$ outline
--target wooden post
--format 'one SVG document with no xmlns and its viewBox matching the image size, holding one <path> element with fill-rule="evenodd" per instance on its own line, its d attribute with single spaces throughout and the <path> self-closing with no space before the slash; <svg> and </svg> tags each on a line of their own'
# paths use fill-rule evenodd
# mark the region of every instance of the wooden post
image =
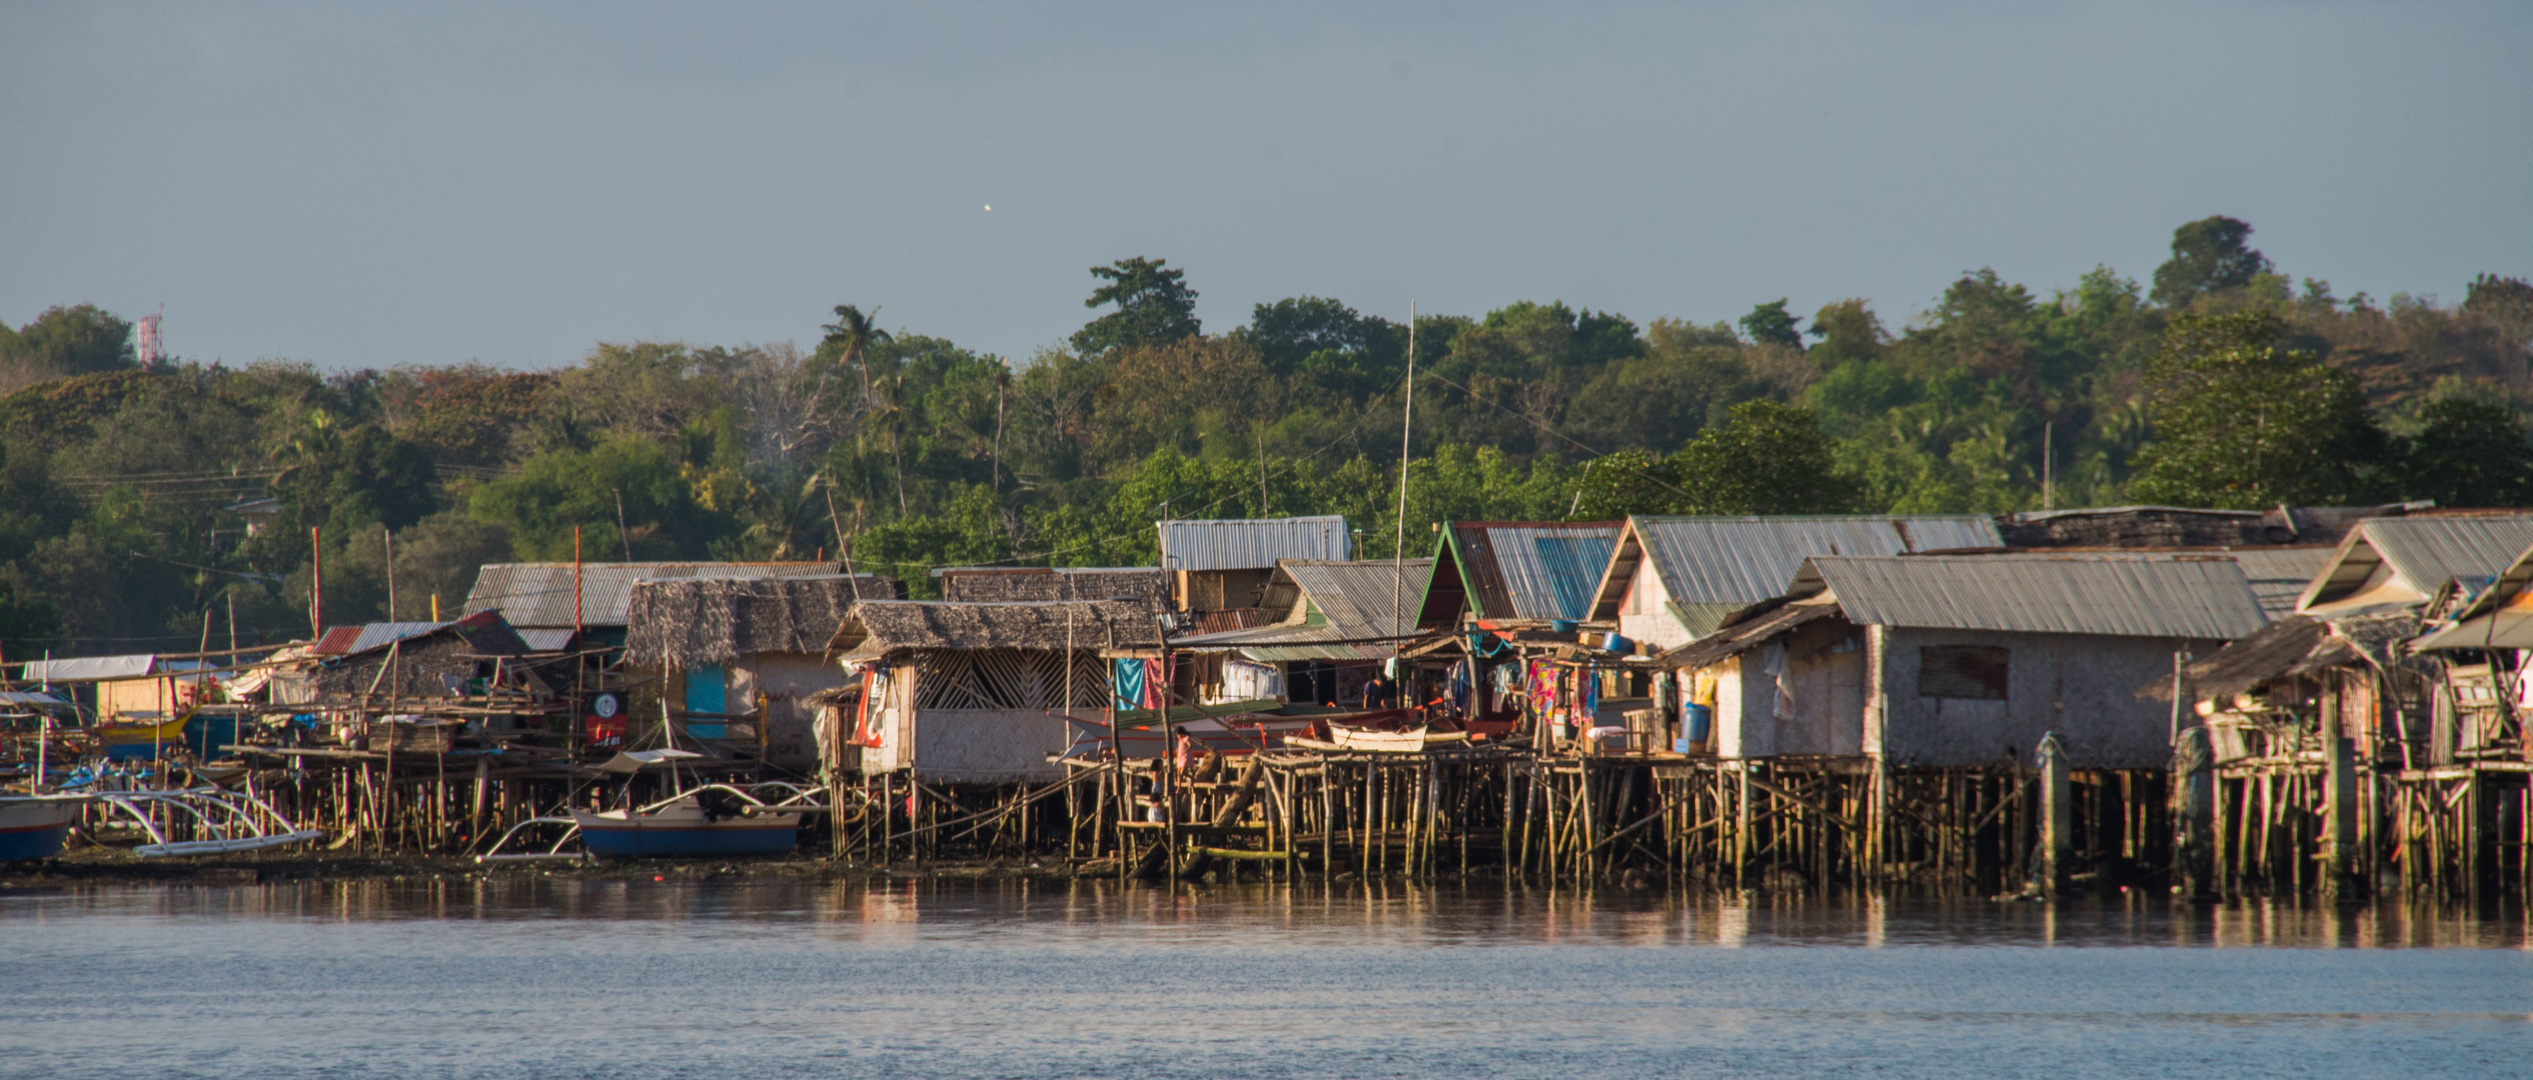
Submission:
<svg viewBox="0 0 2533 1080">
<path fill-rule="evenodd" d="M 2072 825 L 2070 776 L 2063 748 L 2053 732 L 2044 736 L 2037 748 L 2042 805 L 2040 817 L 2041 836 L 2039 866 L 2039 885 L 2043 896 L 2055 898 L 2065 889 L 2069 879 L 2072 848 Z"/>
<path fill-rule="evenodd" d="M 2324 846 L 2328 868 L 2321 885 L 2328 896 L 2351 898 L 2362 895 L 2362 884 L 2355 875 L 2358 834 L 2356 816 L 2357 804 L 2354 742 L 2331 731 L 2325 731 L 2323 740 L 2326 753 L 2325 780 L 2325 829 Z"/>
<path fill-rule="evenodd" d="M 1747 888 L 1746 869 L 1749 852 L 1750 802 L 1749 761 L 1745 759 L 1737 763 L 1738 790 L 1736 795 L 1737 801 L 1733 826 L 1734 830 L 1733 869 L 1734 885 L 1737 890 Z"/>
</svg>

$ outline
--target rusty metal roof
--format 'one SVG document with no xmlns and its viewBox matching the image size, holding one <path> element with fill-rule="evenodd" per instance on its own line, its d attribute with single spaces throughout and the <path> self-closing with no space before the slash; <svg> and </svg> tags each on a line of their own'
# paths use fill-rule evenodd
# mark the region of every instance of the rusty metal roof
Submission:
<svg viewBox="0 0 2533 1080">
<path fill-rule="evenodd" d="M 580 626 L 624 626 L 633 582 L 645 580 L 717 579 L 739 580 L 838 575 L 844 568 L 837 562 L 665 562 L 597 563 L 580 563 Z M 513 627 L 559 628 L 575 626 L 574 563 L 489 564 L 482 568 L 465 604 L 468 612 L 499 608 Z M 900 595 L 893 581 L 866 573 L 860 576 L 876 588 L 884 583 L 887 592 L 875 594 L 891 600 Z"/>
<path fill-rule="evenodd" d="M 1351 556 L 1351 540 L 1345 518 L 1334 515 L 1269 519 L 1158 520 L 1160 567 L 1174 571 L 1272 569 L 1280 559 L 1344 560 Z"/>
<path fill-rule="evenodd" d="M 331 627 L 324 632 L 310 650 L 313 655 L 338 656 L 362 652 L 399 640 L 426 635 L 450 624 L 446 622 L 415 621 L 411 622 L 382 622 Z"/>
<path fill-rule="evenodd" d="M 1793 588 L 1798 592 L 1824 584 L 1851 620 L 1859 625 L 2228 640 L 2255 632 L 2268 622 L 2239 565 L 2228 556 L 2181 557 L 2000 555 L 1926 558 L 1823 556 L 1809 560 Z"/>
</svg>

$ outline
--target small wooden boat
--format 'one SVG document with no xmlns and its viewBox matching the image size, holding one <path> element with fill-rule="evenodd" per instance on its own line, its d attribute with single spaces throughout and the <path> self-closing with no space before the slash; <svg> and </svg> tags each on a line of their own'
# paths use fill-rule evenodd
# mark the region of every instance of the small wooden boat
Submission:
<svg viewBox="0 0 2533 1080">
<path fill-rule="evenodd" d="M 102 721 L 92 729 L 109 761 L 155 758 L 166 746 L 185 746 L 184 730 L 190 714 L 170 716 L 159 714 L 124 713 L 112 720 Z"/>
<path fill-rule="evenodd" d="M 81 817 L 82 799 L 38 796 L 0 796 L 0 862 L 49 858 L 61 853 L 69 829 Z"/>
<path fill-rule="evenodd" d="M 1467 732 L 1436 732 L 1425 726 L 1403 731 L 1372 730 L 1331 724 L 1327 740 L 1288 738 L 1287 743 L 1301 748 L 1335 752 L 1418 753 L 1436 745 L 1468 741 Z"/>
<path fill-rule="evenodd" d="M 767 804 L 739 789 L 716 784 L 689 790 L 642 807 L 604 811 L 570 810 L 584 849 L 591 857 L 603 859 L 681 857 L 732 857 L 782 855 L 796 846 L 798 826 L 804 814 L 824 807 L 804 804 Z"/>
</svg>

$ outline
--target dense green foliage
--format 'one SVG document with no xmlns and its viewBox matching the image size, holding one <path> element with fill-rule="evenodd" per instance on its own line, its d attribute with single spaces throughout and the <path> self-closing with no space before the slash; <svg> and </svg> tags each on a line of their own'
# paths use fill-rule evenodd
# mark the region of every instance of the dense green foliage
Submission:
<svg viewBox="0 0 2533 1080">
<path fill-rule="evenodd" d="M 927 592 L 930 567 L 965 564 L 1149 565 L 1156 518 L 1342 513 L 1362 532 L 1360 552 L 1386 557 L 1401 531 L 1419 554 L 1442 519 L 1610 519 L 1627 513 L 1982 512 L 2149 501 L 2235 506 L 2428 498 L 2450 506 L 2533 502 L 2523 420 L 2533 400 L 2533 284 L 2483 275 L 2462 303 L 2335 296 L 2325 282 L 2280 277 L 2230 218 L 2181 227 L 2153 293 L 2104 267 L 2044 295 L 1985 270 L 1962 274 L 1924 311 L 1896 321 L 1851 298 L 1797 317 L 1786 299 L 1762 303 L 1734 323 L 1627 317 L 1558 302 L 1516 302 L 1478 316 L 1421 315 L 1412 333 L 1417 380 L 1404 531 L 1399 528 L 1399 441 L 1410 327 L 1319 296 L 1258 305 L 1245 326 L 1205 334 L 1185 271 L 1142 257 L 1095 269 L 1088 324 L 1019 363 L 878 321 L 878 309 L 839 304 L 815 348 L 607 342 L 569 366 L 525 374 L 473 366 L 329 372 L 299 363 L 134 367 L 125 321 L 90 307 L 57 307 L 1 337 L 0 450 L 0 647 L 14 660 L 46 647 L 85 652 L 176 648 L 239 637 L 303 635 L 320 553 L 326 622 L 452 613 L 484 561 L 588 558 L 851 559 Z M 255 536 L 232 505 L 274 499 Z"/>
</svg>

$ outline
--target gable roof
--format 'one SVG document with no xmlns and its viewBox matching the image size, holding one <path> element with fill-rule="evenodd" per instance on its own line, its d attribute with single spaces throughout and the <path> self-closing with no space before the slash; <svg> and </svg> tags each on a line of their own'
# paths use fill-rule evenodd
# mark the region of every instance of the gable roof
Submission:
<svg viewBox="0 0 2533 1080">
<path fill-rule="evenodd" d="M 399 622 L 360 624 L 330 628 L 306 649 L 306 655 L 326 660 L 353 657 L 383 649 L 399 642 L 415 641 L 452 631 L 478 652 L 487 655 L 520 655 L 530 649 L 499 611 L 487 610 L 472 613 L 460 619 L 440 622 Z"/>
<path fill-rule="evenodd" d="M 645 581 L 634 584 L 629 605 L 625 659 L 635 663 L 692 667 L 723 663 L 751 653 L 821 653 L 856 601 L 851 577 L 836 575 L 752 580 Z"/>
<path fill-rule="evenodd" d="M 2433 514 L 2362 520 L 2342 541 L 2328 563 L 2298 598 L 2296 611 L 2310 614 L 2343 615 L 2421 605 L 2452 579 L 2499 576 L 2533 541 L 2533 513 Z"/>
<path fill-rule="evenodd" d="M 1614 621 L 1635 575 L 1649 566 L 1662 582 L 1671 613 L 1694 637 L 1711 633 L 1755 605 L 1785 594 L 1807 557 L 1852 555 L 1881 556 L 2003 547 L 1994 519 L 1984 515 L 1657 516 L 1630 517 L 1596 586 L 1591 616 Z"/>
<path fill-rule="evenodd" d="M 1816 557 L 1807 562 L 1792 589 L 1797 593 L 1827 590 L 1850 620 L 1860 625 L 2045 633 L 2228 640 L 2257 632 L 2267 621 L 2238 564 L 2229 557 L 2058 556 L 1998 555 L 1950 557 Z"/>
<path fill-rule="evenodd" d="M 1171 645 L 1198 651 L 1230 650 L 1263 662 L 1376 659 L 1396 653 L 1396 648 L 1377 639 L 1402 639 L 1417 635 L 1414 615 L 1422 587 L 1432 573 L 1432 559 L 1343 561 L 1323 560 L 1285 560 L 1278 564 L 1277 581 L 1269 586 L 1289 585 L 1297 597 L 1280 622 L 1270 625 L 1180 637 Z"/>
<path fill-rule="evenodd" d="M 1351 539 L 1345 518 L 1333 515 L 1266 519 L 1164 520 L 1157 523 L 1161 569 L 1172 571 L 1200 571 L 1273 568 L 1280 559 L 1345 560 L 1351 555 Z"/>
<path fill-rule="evenodd" d="M 846 613 L 825 648 L 847 660 L 865 659 L 909 649 L 996 649 L 1120 651 L 1158 650 L 1162 645 L 1157 606 L 1147 601 L 1106 600 L 996 603 L 969 603 L 938 601 L 864 601 Z"/>
<path fill-rule="evenodd" d="M 840 562 L 620 562 L 579 564 L 579 626 L 624 626 L 632 587 L 636 581 L 694 579 L 744 580 L 807 576 L 832 576 L 844 572 Z M 558 628 L 575 626 L 575 563 L 490 564 L 482 567 L 465 604 L 468 612 L 499 608 L 514 627 Z M 894 598 L 903 594 L 893 580 L 865 573 L 861 578 L 863 596 Z"/>
<path fill-rule="evenodd" d="M 2526 549 L 2489 583 L 2474 590 L 2451 614 L 2439 614 L 2409 647 L 2414 651 L 2466 648 L 2533 648 L 2533 587 L 2533 547 Z"/>
<path fill-rule="evenodd" d="M 1484 619 L 1582 619 L 1589 610 L 1593 586 L 1598 582 L 1624 522 L 1444 522 L 1427 585 L 1420 595 L 1419 621 L 1437 624 L 1461 611 Z"/>
</svg>

